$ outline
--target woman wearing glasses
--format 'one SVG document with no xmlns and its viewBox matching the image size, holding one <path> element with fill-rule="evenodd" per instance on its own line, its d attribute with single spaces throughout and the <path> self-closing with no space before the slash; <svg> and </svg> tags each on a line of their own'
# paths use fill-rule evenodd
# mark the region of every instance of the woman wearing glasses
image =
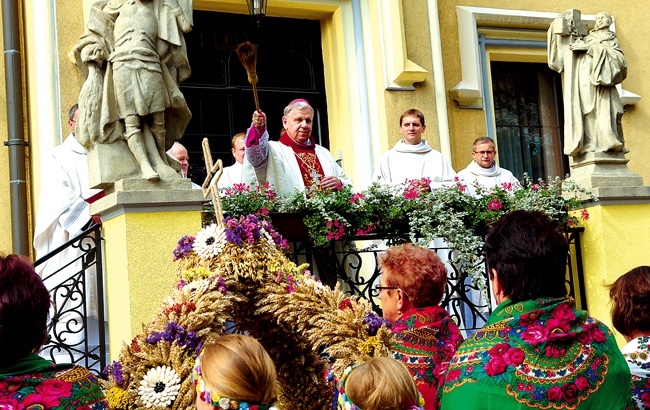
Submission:
<svg viewBox="0 0 650 410">
<path fill-rule="evenodd" d="M 395 358 L 405 364 L 415 379 L 417 386 L 425 401 L 424 409 L 439 409 L 439 387 L 443 381 L 450 360 L 462 340 L 458 328 L 444 309 L 438 306 L 443 296 L 447 275 L 446 268 L 434 251 L 412 244 L 405 244 L 389 248 L 380 258 L 381 278 L 376 290 L 380 299 L 384 318 L 391 322 L 395 342 L 391 348 Z"/>
</svg>

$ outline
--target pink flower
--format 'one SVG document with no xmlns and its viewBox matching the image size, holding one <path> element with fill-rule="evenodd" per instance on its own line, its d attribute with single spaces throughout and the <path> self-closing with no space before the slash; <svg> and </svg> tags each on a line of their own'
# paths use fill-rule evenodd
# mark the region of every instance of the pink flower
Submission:
<svg viewBox="0 0 650 410">
<path fill-rule="evenodd" d="M 509 182 L 505 182 L 501 184 L 501 186 L 502 188 L 508 191 L 512 191 L 513 187 L 513 184 Z"/>
<path fill-rule="evenodd" d="M 575 384 L 576 383 L 568 383 L 563 386 L 562 387 L 563 396 L 566 401 L 571 401 L 575 400 L 576 397 L 579 390 Z"/>
<path fill-rule="evenodd" d="M 353 193 L 350 199 L 350 203 L 358 203 L 365 199 L 365 195 L 362 193 Z"/>
<path fill-rule="evenodd" d="M 519 365 L 523 362 L 524 358 L 524 353 L 522 349 L 516 348 L 510 348 L 503 356 L 504 360 L 510 365 L 515 366 L 515 367 Z"/>
<path fill-rule="evenodd" d="M 461 372 L 459 369 L 455 369 L 450 371 L 449 371 L 447 375 L 447 382 L 451 382 L 456 380 L 460 378 Z"/>
<path fill-rule="evenodd" d="M 537 325 L 531 326 L 522 333 L 521 336 L 523 340 L 531 344 L 537 344 L 542 343 L 546 341 L 546 336 L 543 328 Z"/>
<path fill-rule="evenodd" d="M 417 190 L 411 189 L 407 189 L 409 190 L 405 190 L 404 194 L 404 198 L 410 200 L 416 199 L 419 193 Z"/>
<path fill-rule="evenodd" d="M 33 408 L 42 408 L 34 405 L 40 405 L 44 408 L 50 408 L 58 406 L 60 402 L 60 398 L 53 396 L 43 396 L 37 393 L 28 395 L 24 398 L 21 404 L 24 408 L 28 408 L 31 406 L 36 406 Z"/>
<path fill-rule="evenodd" d="M 501 374 L 505 372 L 507 368 L 507 365 L 501 357 L 497 356 L 492 358 L 485 364 L 485 370 L 488 375 L 492 377 Z"/>
<path fill-rule="evenodd" d="M 496 199 L 494 199 L 490 201 L 488 205 L 488 210 L 493 211 L 497 211 L 502 209 L 504 207 L 503 206 L 500 200 Z"/>
<path fill-rule="evenodd" d="M 489 350 L 488 353 L 493 357 L 497 356 L 500 357 L 511 348 L 510 347 L 507 343 L 499 343 Z"/>
<path fill-rule="evenodd" d="M 570 305 L 566 304 L 561 304 L 551 312 L 551 316 L 556 319 L 563 321 L 571 321 L 575 320 L 575 315 Z"/>
<path fill-rule="evenodd" d="M 547 397 L 549 401 L 560 401 L 562 398 L 562 389 L 558 386 L 554 386 L 549 389 L 547 393 Z"/>
<path fill-rule="evenodd" d="M 235 183 L 232 188 L 234 192 L 250 192 L 250 188 L 247 184 L 243 183 Z"/>
<path fill-rule="evenodd" d="M 42 394 L 40 395 L 49 396 L 66 397 L 70 395 L 72 388 L 72 384 L 65 382 L 61 380 L 51 379 L 45 381 L 35 388 L 36 392 Z"/>
<path fill-rule="evenodd" d="M 532 190 L 534 191 L 538 191 L 540 188 L 541 187 L 537 184 L 533 184 L 531 187 Z"/>
<path fill-rule="evenodd" d="M 589 386 L 589 382 L 587 378 L 585 376 L 581 376 L 576 379 L 575 383 L 578 390 L 582 391 L 586 390 Z"/>
<path fill-rule="evenodd" d="M 550 344 L 552 345 L 546 345 L 545 348 L 545 355 L 548 357 L 558 358 L 561 357 L 565 354 L 566 349 L 562 348 L 559 348 L 554 345 Z"/>
<path fill-rule="evenodd" d="M 584 220 L 588 220 L 589 218 L 589 213 L 587 209 L 582 209 L 581 211 L 581 215 Z"/>
</svg>

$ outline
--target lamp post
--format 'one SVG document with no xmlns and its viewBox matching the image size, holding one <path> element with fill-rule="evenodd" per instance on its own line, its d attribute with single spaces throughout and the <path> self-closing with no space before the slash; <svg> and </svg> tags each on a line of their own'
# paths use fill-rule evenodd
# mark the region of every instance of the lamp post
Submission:
<svg viewBox="0 0 650 410">
<path fill-rule="evenodd" d="M 259 21 L 259 20 L 266 15 L 267 4 L 268 0 L 246 0 L 248 7 L 250 15 L 255 19 Z"/>
</svg>

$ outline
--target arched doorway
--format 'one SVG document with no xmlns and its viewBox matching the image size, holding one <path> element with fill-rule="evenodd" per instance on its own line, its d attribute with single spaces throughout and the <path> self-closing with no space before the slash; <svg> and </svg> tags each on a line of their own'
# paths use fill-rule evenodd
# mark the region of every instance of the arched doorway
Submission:
<svg viewBox="0 0 650 410">
<path fill-rule="evenodd" d="M 257 60 L 258 90 L 261 109 L 268 115 L 270 139 L 279 139 L 283 109 L 293 98 L 304 98 L 310 101 L 316 111 L 313 134 L 319 144 L 329 146 L 327 113 L 321 40 L 320 22 L 316 20 L 265 17 L 258 28 L 251 22 L 251 18 L 247 15 L 202 11 L 194 11 L 194 28 L 186 37 L 188 51 L 192 72 L 190 77 L 181 87 L 193 116 L 181 141 L 189 150 L 191 166 L 189 174 L 195 183 L 201 184 L 205 176 L 201 143 L 204 137 L 209 138 L 213 157 L 222 159 L 226 167 L 234 162 L 230 149 L 230 142 L 233 135 L 245 131 L 250 124 L 251 116 L 255 108 L 253 96 L 245 70 L 238 59 L 235 52 L 237 45 L 246 40 L 259 44 Z"/>
</svg>

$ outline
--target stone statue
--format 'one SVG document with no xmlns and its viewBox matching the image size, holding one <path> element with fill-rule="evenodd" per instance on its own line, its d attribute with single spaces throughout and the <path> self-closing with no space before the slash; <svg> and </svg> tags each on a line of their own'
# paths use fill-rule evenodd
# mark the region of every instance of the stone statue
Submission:
<svg viewBox="0 0 650 410">
<path fill-rule="evenodd" d="M 626 78 L 627 70 L 626 61 L 615 34 L 609 28 L 612 23 L 611 15 L 603 12 L 597 14 L 594 29 L 586 33 L 586 25 L 581 20 L 580 10 L 569 10 L 559 14 L 548 30 L 548 64 L 551 69 L 564 73 L 564 154 L 571 156 L 579 156 L 592 152 L 625 152 L 621 120 L 623 108 L 619 94 L 615 86 Z"/>
<path fill-rule="evenodd" d="M 192 28 L 192 0 L 111 0 L 96 2 L 92 7 L 85 33 L 78 40 L 73 52 L 77 65 L 86 77 L 79 99 L 80 116 L 77 126 L 77 140 L 88 149 L 91 186 L 105 186 L 124 178 L 143 178 L 153 181 L 176 178 L 178 174 L 168 163 L 166 152 L 183 134 L 191 115 L 178 85 L 191 74 L 183 35 Z"/>
</svg>

